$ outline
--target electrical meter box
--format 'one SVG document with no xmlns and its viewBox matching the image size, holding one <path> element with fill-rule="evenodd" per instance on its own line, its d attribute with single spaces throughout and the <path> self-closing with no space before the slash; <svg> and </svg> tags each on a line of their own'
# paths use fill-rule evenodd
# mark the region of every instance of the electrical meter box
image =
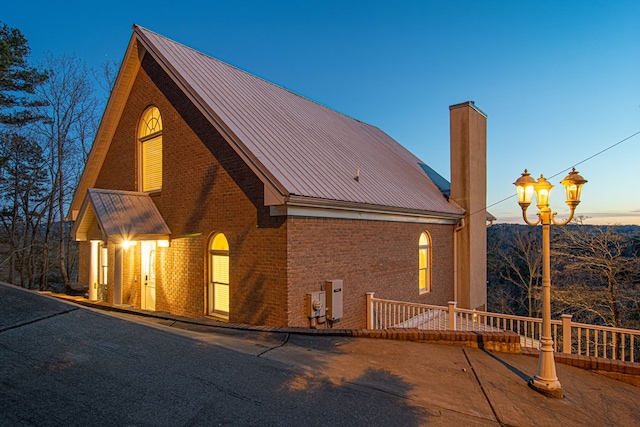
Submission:
<svg viewBox="0 0 640 427">
<path fill-rule="evenodd" d="M 308 314 L 309 319 L 317 319 L 317 323 L 324 323 L 326 320 L 326 292 L 322 291 L 318 291 L 307 294 L 308 298 L 307 300 Z"/>
<path fill-rule="evenodd" d="M 324 290 L 326 294 L 327 319 L 331 321 L 337 321 L 343 317 L 343 280 L 332 280 L 324 282 Z"/>
</svg>

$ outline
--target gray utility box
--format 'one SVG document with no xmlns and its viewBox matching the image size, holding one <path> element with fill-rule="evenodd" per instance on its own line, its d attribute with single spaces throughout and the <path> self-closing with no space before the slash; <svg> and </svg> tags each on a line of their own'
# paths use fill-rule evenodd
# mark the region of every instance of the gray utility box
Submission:
<svg viewBox="0 0 640 427">
<path fill-rule="evenodd" d="M 327 319 L 331 321 L 337 321 L 343 317 L 343 280 L 331 280 L 325 281 L 324 288 L 326 295 Z"/>
</svg>

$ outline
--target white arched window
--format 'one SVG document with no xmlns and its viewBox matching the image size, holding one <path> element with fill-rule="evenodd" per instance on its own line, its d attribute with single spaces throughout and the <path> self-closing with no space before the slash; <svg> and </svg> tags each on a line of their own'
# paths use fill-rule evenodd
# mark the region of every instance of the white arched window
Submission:
<svg viewBox="0 0 640 427">
<path fill-rule="evenodd" d="M 144 112 L 140 122 L 138 136 L 140 147 L 140 162 L 139 166 L 140 170 L 140 190 L 144 192 L 157 191 L 162 190 L 162 121 L 158 107 L 151 106 Z"/>
<path fill-rule="evenodd" d="M 217 233 L 211 240 L 209 248 L 209 275 L 208 298 L 208 314 L 228 317 L 229 311 L 229 246 L 227 240 L 223 233 Z"/>
<path fill-rule="evenodd" d="M 419 243 L 419 292 L 423 293 L 432 292 L 431 264 L 431 237 L 426 231 L 420 234 Z"/>
</svg>

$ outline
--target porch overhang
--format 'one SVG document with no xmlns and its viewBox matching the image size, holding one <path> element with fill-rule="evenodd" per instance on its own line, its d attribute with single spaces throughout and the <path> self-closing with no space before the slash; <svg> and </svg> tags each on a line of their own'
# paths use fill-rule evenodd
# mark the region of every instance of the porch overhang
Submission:
<svg viewBox="0 0 640 427">
<path fill-rule="evenodd" d="M 151 198 L 147 193 L 100 189 L 88 188 L 71 233 L 72 238 L 77 241 L 101 240 L 107 242 L 121 243 L 127 241 L 150 240 L 168 240 L 171 232 Z"/>
</svg>

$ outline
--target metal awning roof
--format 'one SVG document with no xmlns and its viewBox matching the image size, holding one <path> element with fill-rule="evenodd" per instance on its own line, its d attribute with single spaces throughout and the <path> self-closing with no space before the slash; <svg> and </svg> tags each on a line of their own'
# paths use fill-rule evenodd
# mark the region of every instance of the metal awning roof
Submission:
<svg viewBox="0 0 640 427">
<path fill-rule="evenodd" d="M 77 219 L 71 233 L 73 238 L 78 241 L 97 240 L 118 242 L 140 240 L 164 240 L 169 238 L 171 232 L 150 196 L 146 193 L 91 188 L 88 189 Z"/>
</svg>

